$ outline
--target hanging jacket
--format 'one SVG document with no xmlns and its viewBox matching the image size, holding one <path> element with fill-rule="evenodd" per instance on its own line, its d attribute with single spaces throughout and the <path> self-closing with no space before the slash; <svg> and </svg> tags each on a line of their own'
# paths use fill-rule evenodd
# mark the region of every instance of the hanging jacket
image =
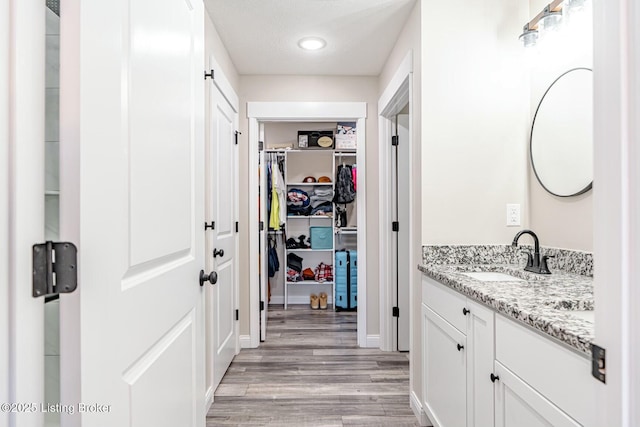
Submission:
<svg viewBox="0 0 640 427">
<path fill-rule="evenodd" d="M 336 177 L 334 203 L 344 204 L 353 202 L 356 197 L 356 192 L 354 188 L 354 183 L 353 183 L 351 167 L 340 165 L 337 172 Z"/>
</svg>

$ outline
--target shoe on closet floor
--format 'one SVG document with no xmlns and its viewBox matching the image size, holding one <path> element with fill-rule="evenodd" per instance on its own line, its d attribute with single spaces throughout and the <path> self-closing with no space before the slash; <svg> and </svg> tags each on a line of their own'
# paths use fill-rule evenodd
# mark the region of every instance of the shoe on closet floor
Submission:
<svg viewBox="0 0 640 427">
<path fill-rule="evenodd" d="M 324 310 L 327 309 L 328 306 L 327 301 L 328 303 L 328 297 L 326 293 L 325 292 L 321 292 L 319 295 L 319 308 Z"/>
<path fill-rule="evenodd" d="M 311 309 L 317 310 L 319 307 L 319 297 L 315 294 L 311 294 L 310 297 L 310 305 Z"/>
</svg>

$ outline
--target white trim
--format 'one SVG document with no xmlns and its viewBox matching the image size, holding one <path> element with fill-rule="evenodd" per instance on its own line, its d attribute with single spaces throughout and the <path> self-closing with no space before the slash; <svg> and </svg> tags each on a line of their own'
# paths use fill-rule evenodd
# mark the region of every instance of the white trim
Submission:
<svg viewBox="0 0 640 427">
<path fill-rule="evenodd" d="M 205 394 L 205 413 L 207 413 L 211 407 L 214 401 L 214 392 L 213 387 L 209 386 Z"/>
<path fill-rule="evenodd" d="M 240 335 L 239 340 L 241 349 L 242 348 L 255 348 L 252 344 L 250 335 Z"/>
<path fill-rule="evenodd" d="M 402 62 L 399 66 L 391 80 L 380 97 L 378 103 L 379 116 L 389 117 L 398 112 L 409 100 L 409 90 L 408 86 L 402 91 L 404 82 L 413 71 L 413 51 L 409 50 Z"/>
<path fill-rule="evenodd" d="M 391 119 L 408 103 L 410 109 L 409 150 L 410 156 L 414 156 L 413 133 L 413 88 L 412 77 L 413 55 L 411 49 L 394 74 L 393 78 L 383 92 L 378 102 L 379 120 L 379 189 L 380 193 L 379 204 L 380 221 L 379 226 L 380 247 L 379 245 L 380 324 L 381 349 L 385 351 L 392 351 L 394 347 L 393 338 L 393 330 L 394 318 L 390 315 L 394 298 L 394 281 L 392 275 L 393 267 L 391 253 L 393 235 L 390 226 L 392 218 L 388 201 L 391 194 L 391 145 L 385 143 L 391 135 L 392 131 Z M 415 235 L 414 230 L 413 206 L 409 207 L 410 217 L 409 232 L 411 249 L 415 247 L 413 240 L 422 238 Z M 418 265 L 413 258 L 413 251 L 410 251 L 410 258 L 409 265 Z M 415 187 L 411 180 L 409 190 L 412 195 Z M 410 176 L 414 176 L 414 171 L 410 169 Z M 409 286 L 411 291 L 415 286 Z"/>
<path fill-rule="evenodd" d="M 229 81 L 216 60 L 212 53 L 209 57 L 209 73 L 212 69 L 214 74 L 213 81 L 214 85 L 216 86 L 233 109 L 235 113 L 239 113 L 239 98 Z"/>
<path fill-rule="evenodd" d="M 419 399 L 413 390 L 410 393 L 410 406 L 414 414 L 418 420 L 420 426 L 432 426 L 426 414 L 423 409 Z"/>
<path fill-rule="evenodd" d="M 380 336 L 379 334 L 375 334 L 373 335 L 367 335 L 366 338 L 366 345 L 363 347 L 370 348 L 380 348 Z"/>
<path fill-rule="evenodd" d="M 249 125 L 249 183 L 258 183 L 258 159 L 259 121 L 276 121 L 280 122 L 303 121 L 333 121 L 352 120 L 357 122 L 357 135 L 358 143 L 356 162 L 365 166 L 358 169 L 358 182 L 357 203 L 360 208 L 357 213 L 358 227 L 357 243 L 359 248 L 358 283 L 367 284 L 367 267 L 366 238 L 367 232 L 366 211 L 366 131 L 367 102 L 247 102 L 247 114 Z M 258 347 L 260 335 L 258 257 L 258 222 L 251 213 L 258 212 L 258 186 L 251 184 L 249 189 L 250 235 L 250 287 L 249 291 L 250 305 L 250 332 L 252 347 Z M 362 347 L 367 346 L 366 286 L 360 285 L 358 289 L 357 336 L 358 345 Z"/>
<path fill-rule="evenodd" d="M 365 102 L 249 102 L 247 106 L 247 117 L 258 119 L 262 121 L 335 121 L 354 120 L 367 117 L 367 108 Z"/>
<path fill-rule="evenodd" d="M 255 183 L 259 182 L 258 171 L 258 161 L 257 157 L 258 149 L 259 124 L 257 119 L 249 117 L 248 121 L 249 137 L 249 181 L 250 185 L 249 196 L 249 239 L 250 243 L 249 250 L 249 287 L 249 323 L 250 341 L 249 345 L 243 344 L 241 336 L 241 348 L 258 348 L 260 341 L 260 313 L 259 306 L 260 294 L 259 290 L 260 286 L 259 279 L 259 224 L 255 215 L 258 211 L 258 187 Z"/>
<path fill-rule="evenodd" d="M 638 217 L 640 213 L 640 190 L 637 166 L 640 158 L 637 142 L 640 138 L 640 129 L 637 122 L 640 109 L 640 82 L 637 75 L 640 70 L 640 30 L 635 24 L 640 14 L 640 7 L 635 0 L 594 1 L 594 17 L 598 17 L 594 26 L 594 156 L 594 268 L 597 274 L 593 277 L 596 299 L 595 343 L 606 348 L 606 384 L 597 383 L 599 405 L 596 425 L 612 425 L 627 427 L 640 425 L 640 374 L 636 363 L 640 355 L 640 329 L 638 325 L 640 305 L 638 283 L 640 268 L 637 264 L 640 236 Z"/>
</svg>

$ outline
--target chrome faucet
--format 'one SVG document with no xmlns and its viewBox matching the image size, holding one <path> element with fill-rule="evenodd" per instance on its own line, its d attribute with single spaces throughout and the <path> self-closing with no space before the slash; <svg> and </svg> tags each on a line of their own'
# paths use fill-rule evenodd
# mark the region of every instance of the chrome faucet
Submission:
<svg viewBox="0 0 640 427">
<path fill-rule="evenodd" d="M 533 256 L 529 251 L 527 254 L 527 264 L 524 270 L 527 271 L 540 274 L 551 274 L 551 273 L 547 265 L 547 261 L 550 256 L 544 256 L 540 257 L 540 253 L 539 240 L 537 236 L 533 231 L 529 230 L 523 230 L 518 232 L 514 238 L 512 244 L 513 247 L 517 247 L 519 238 L 524 234 L 528 234 L 532 236 L 534 240 L 534 252 Z"/>
</svg>

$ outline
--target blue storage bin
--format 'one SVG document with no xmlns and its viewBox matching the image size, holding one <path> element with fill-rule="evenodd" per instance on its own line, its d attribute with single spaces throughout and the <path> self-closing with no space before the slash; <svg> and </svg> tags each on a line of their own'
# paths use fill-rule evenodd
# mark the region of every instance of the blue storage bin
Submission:
<svg viewBox="0 0 640 427">
<path fill-rule="evenodd" d="M 310 227 L 310 231 L 311 249 L 333 249 L 333 244 L 332 227 L 313 226 Z"/>
</svg>

